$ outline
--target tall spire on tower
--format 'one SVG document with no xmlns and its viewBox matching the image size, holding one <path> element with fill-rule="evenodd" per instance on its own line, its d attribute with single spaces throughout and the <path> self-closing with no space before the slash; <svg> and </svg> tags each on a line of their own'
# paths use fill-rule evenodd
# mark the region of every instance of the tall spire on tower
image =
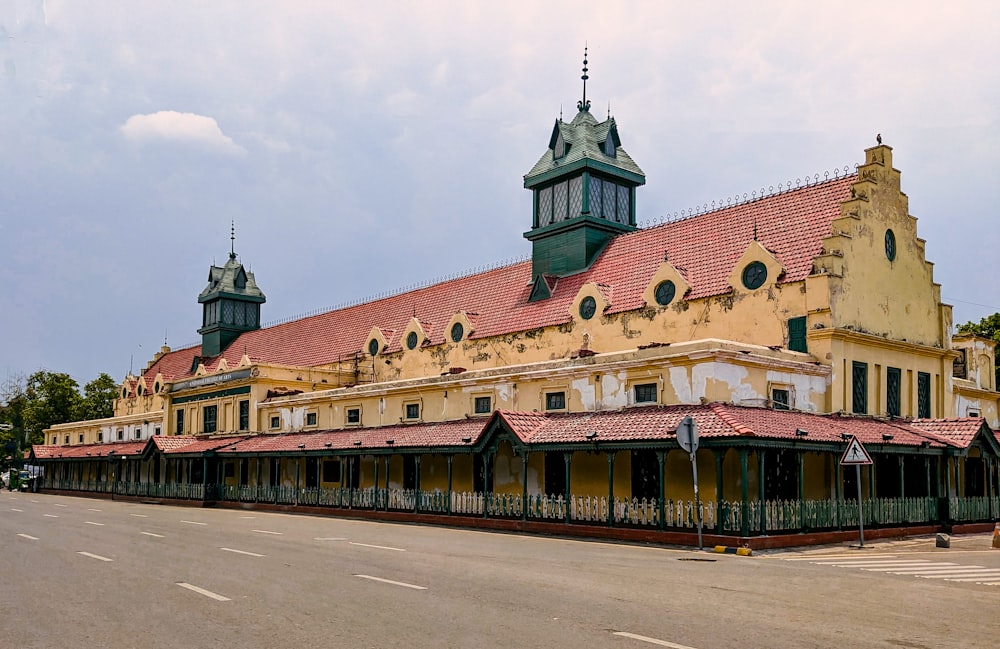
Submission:
<svg viewBox="0 0 1000 649">
<path fill-rule="evenodd" d="M 234 220 L 231 223 L 231 248 L 230 259 L 234 259 L 236 258 L 234 246 L 235 244 L 235 225 Z"/>
<path fill-rule="evenodd" d="M 587 64 L 588 66 L 587 54 L 588 48 L 585 44 L 585 50 L 582 69 L 583 73 L 581 77 L 583 81 L 583 93 L 582 100 L 578 102 L 578 109 L 580 112 L 589 111 L 590 106 L 590 102 L 586 97 L 586 83 L 589 77 Z"/>
</svg>

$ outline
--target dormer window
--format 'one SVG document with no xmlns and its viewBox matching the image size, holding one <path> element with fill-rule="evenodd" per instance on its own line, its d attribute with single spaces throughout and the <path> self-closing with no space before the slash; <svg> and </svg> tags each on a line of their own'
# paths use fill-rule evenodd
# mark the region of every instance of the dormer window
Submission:
<svg viewBox="0 0 1000 649">
<path fill-rule="evenodd" d="M 558 160 L 566 155 L 568 148 L 561 132 L 557 136 L 553 148 L 553 160 Z"/>
<path fill-rule="evenodd" d="M 616 148 L 613 139 L 610 137 L 601 143 L 601 148 L 604 154 L 612 158 L 616 157 Z"/>
<path fill-rule="evenodd" d="M 234 280 L 236 288 L 241 290 L 246 288 L 246 284 L 247 278 L 245 272 L 241 266 Z"/>
</svg>

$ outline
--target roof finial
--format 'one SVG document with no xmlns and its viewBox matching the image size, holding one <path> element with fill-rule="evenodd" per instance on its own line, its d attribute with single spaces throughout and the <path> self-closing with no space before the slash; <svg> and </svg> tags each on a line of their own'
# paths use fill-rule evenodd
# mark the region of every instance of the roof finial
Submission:
<svg viewBox="0 0 1000 649">
<path fill-rule="evenodd" d="M 585 43 L 585 50 L 582 69 L 583 73 L 581 77 L 583 81 L 583 93 L 582 100 L 578 104 L 578 110 L 581 112 L 589 111 L 590 103 L 586 97 L 586 83 L 589 77 L 588 74 L 588 63 L 587 56 L 588 48 Z"/>
<path fill-rule="evenodd" d="M 234 249 L 235 235 L 235 225 L 234 220 L 231 223 L 231 248 L 230 259 L 235 259 L 236 257 Z"/>
</svg>

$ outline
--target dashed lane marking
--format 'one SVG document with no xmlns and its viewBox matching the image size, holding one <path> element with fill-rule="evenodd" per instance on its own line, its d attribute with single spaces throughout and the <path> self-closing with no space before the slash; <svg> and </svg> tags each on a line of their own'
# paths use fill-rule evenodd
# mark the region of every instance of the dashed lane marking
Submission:
<svg viewBox="0 0 1000 649">
<path fill-rule="evenodd" d="M 165 538 L 164 535 L 157 534 L 152 532 L 140 531 L 141 534 L 157 538 Z"/>
<path fill-rule="evenodd" d="M 252 552 L 235 549 L 224 547 L 220 547 L 220 550 L 249 556 L 258 557 L 264 557 L 265 555 Z"/>
<path fill-rule="evenodd" d="M 104 524 L 102 523 L 90 521 L 85 521 L 85 525 L 86 524 L 97 526 L 104 526 Z"/>
<path fill-rule="evenodd" d="M 285 533 L 274 531 L 262 530 L 254 529 L 253 532 L 264 534 L 273 535 L 282 535 Z"/>
<path fill-rule="evenodd" d="M 59 517 L 58 515 L 50 514 L 43 514 L 44 517 L 56 518 L 60 518 Z"/>
<path fill-rule="evenodd" d="M 53 506 L 58 507 L 64 507 L 62 508 L 68 507 L 66 504 L 54 503 L 53 502 Z"/>
<path fill-rule="evenodd" d="M 102 512 L 102 510 L 100 509 L 92 508 L 88 508 L 87 511 L 94 512 Z"/>
<path fill-rule="evenodd" d="M 40 540 L 36 537 L 26 534 L 22 533 L 18 533 L 17 536 L 30 540 L 36 540 L 34 541 Z"/>
<path fill-rule="evenodd" d="M 354 576 L 356 577 L 374 581 L 408 588 L 418 590 L 426 590 L 427 588 L 422 586 L 391 580 L 363 574 L 355 574 Z"/>
<path fill-rule="evenodd" d="M 667 647 L 673 649 L 694 649 L 692 647 L 654 638 L 626 632 L 613 632 L 613 635 L 640 641 L 659 646 Z"/>
<path fill-rule="evenodd" d="M 177 582 L 176 585 L 202 595 L 218 601 L 231 601 L 229 598 L 207 590 L 184 582 Z"/>
<path fill-rule="evenodd" d="M 144 514 L 132 513 L 128 514 L 133 517 L 147 518 L 148 516 Z"/>
<path fill-rule="evenodd" d="M 78 551 L 78 554 L 91 558 L 106 562 L 112 562 L 113 559 L 83 551 Z"/>
<path fill-rule="evenodd" d="M 406 551 L 405 549 L 393 547 L 377 545 L 363 543 L 357 542 L 348 542 L 352 545 L 371 548 L 402 552 Z"/>
<path fill-rule="evenodd" d="M 181 523 L 189 524 L 194 525 L 207 526 L 207 523 L 203 522 L 199 522 L 186 520 L 180 520 Z"/>
<path fill-rule="evenodd" d="M 15 508 L 11 508 L 11 511 L 18 512 L 23 512 L 23 510 L 21 509 Z"/>
<path fill-rule="evenodd" d="M 341 541 L 346 540 L 346 537 L 315 537 L 314 540 L 319 541 Z"/>
</svg>

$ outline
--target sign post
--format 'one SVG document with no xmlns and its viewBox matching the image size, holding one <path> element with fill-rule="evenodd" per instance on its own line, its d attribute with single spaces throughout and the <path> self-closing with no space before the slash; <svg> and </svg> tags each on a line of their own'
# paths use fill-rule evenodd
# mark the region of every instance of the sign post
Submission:
<svg viewBox="0 0 1000 649">
<path fill-rule="evenodd" d="M 855 466 L 856 470 L 857 493 L 859 522 L 860 547 L 864 548 L 863 517 L 861 475 L 861 465 L 873 465 L 871 457 L 856 436 L 851 436 L 850 441 L 840 461 L 841 466 Z"/>
<path fill-rule="evenodd" d="M 695 503 L 697 518 L 698 542 L 699 550 L 703 549 L 702 531 L 703 525 L 703 520 L 699 492 L 699 488 L 696 453 L 698 449 L 698 434 L 697 425 L 691 417 L 687 415 L 679 424 L 676 433 L 679 445 L 689 454 L 692 465 Z"/>
</svg>

